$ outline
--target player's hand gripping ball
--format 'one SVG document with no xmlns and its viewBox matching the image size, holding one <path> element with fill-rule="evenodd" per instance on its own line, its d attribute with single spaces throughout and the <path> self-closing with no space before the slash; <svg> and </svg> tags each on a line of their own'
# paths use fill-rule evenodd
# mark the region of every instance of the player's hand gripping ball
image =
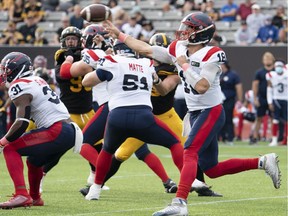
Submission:
<svg viewBox="0 0 288 216">
<path fill-rule="evenodd" d="M 112 19 L 111 12 L 110 8 L 102 4 L 91 4 L 82 9 L 80 13 L 82 18 L 88 22 L 98 23 L 107 20 L 111 20 Z"/>
</svg>

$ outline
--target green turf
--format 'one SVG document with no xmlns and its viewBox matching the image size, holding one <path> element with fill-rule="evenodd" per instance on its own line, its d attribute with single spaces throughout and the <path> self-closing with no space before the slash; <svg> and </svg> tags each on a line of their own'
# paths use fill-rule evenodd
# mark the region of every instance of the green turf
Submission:
<svg viewBox="0 0 288 216">
<path fill-rule="evenodd" d="M 86 201 L 78 191 L 81 187 L 85 185 L 89 170 L 88 165 L 81 156 L 74 154 L 70 151 L 62 159 L 60 163 L 45 178 L 43 198 L 45 202 L 45 206 L 41 207 L 21 208 L 10 210 L 0 210 L 0 215 L 7 215 L 12 216 L 17 215 L 39 215 L 43 216 L 54 215 L 77 215 L 81 216 L 100 215 L 123 216 L 127 215 L 136 216 L 147 216 L 169 204 L 174 195 L 164 193 L 164 189 L 159 179 L 147 168 L 143 162 L 139 161 L 134 157 L 131 158 L 123 164 L 120 170 L 107 184 L 111 189 L 108 191 L 103 191 L 99 201 Z M 190 215 L 203 216 L 287 216 L 287 147 L 268 147 L 266 143 L 261 143 L 256 146 L 250 146 L 246 143 L 236 142 L 234 146 L 225 146 L 220 143 L 219 161 L 234 157 L 256 157 L 260 154 L 274 152 L 278 154 L 280 159 L 280 168 L 282 172 L 282 187 L 278 190 L 274 189 L 271 179 L 261 170 L 254 170 L 245 172 L 235 175 L 226 176 L 216 179 L 210 179 L 206 177 L 207 184 L 212 185 L 214 190 L 225 195 L 221 198 L 199 197 L 194 193 L 190 194 L 188 202 Z M 3 155 L 0 155 L 0 201 L 6 201 L 13 192 L 13 185 L 6 168 Z M 179 182 L 179 173 L 173 164 L 168 150 L 164 148 L 160 147 L 151 146 L 151 150 L 159 156 L 171 178 L 175 181 Z"/>
</svg>

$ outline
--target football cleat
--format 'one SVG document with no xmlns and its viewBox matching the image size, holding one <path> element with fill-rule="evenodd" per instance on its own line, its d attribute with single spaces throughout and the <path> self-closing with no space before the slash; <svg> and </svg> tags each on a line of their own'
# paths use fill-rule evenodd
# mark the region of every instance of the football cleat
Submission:
<svg viewBox="0 0 288 216">
<path fill-rule="evenodd" d="M 79 192 L 85 197 L 88 193 L 91 186 L 87 186 L 87 187 L 80 189 Z M 109 190 L 111 189 L 107 186 L 103 185 L 101 188 L 101 190 L 107 191 L 105 190 Z"/>
<path fill-rule="evenodd" d="M 269 153 L 271 154 L 266 154 L 260 157 L 259 162 L 259 166 L 258 164 L 259 169 L 264 169 L 266 173 L 266 174 L 270 176 L 273 182 L 274 187 L 277 189 L 279 189 L 281 184 L 281 173 L 278 164 L 279 162 L 278 157 L 279 156 L 274 153 Z"/>
<path fill-rule="evenodd" d="M 100 198 L 101 190 L 101 186 L 96 184 L 93 184 L 89 189 L 89 191 L 87 195 L 85 197 L 86 200 L 98 200 Z"/>
<path fill-rule="evenodd" d="M 214 190 L 209 189 L 211 188 L 211 186 L 208 188 L 202 188 L 195 190 L 199 197 L 200 196 L 204 196 L 217 197 L 223 197 L 223 195 L 213 191 Z"/>
<path fill-rule="evenodd" d="M 163 183 L 165 190 L 166 193 L 176 193 L 177 191 L 177 186 L 175 182 L 170 179 L 168 179 L 167 182 Z"/>
<path fill-rule="evenodd" d="M 28 195 L 27 196 L 23 195 L 19 195 L 15 194 L 11 199 L 5 202 L 1 203 L 0 204 L 0 208 L 5 209 L 10 209 L 20 207 L 27 207 L 31 206 L 33 202 L 32 198 Z"/>
<path fill-rule="evenodd" d="M 159 211 L 153 213 L 152 216 L 188 216 L 188 213 L 187 204 L 185 200 L 180 198 L 175 198 L 171 201 L 173 202 L 167 206 L 167 207 Z"/>
<path fill-rule="evenodd" d="M 91 171 L 90 172 L 90 173 L 87 179 L 87 185 L 90 186 L 94 184 L 95 174 L 95 172 Z"/>
<path fill-rule="evenodd" d="M 42 198 L 41 197 L 35 200 L 33 200 L 32 205 L 35 206 L 44 206 L 44 202 Z"/>
</svg>

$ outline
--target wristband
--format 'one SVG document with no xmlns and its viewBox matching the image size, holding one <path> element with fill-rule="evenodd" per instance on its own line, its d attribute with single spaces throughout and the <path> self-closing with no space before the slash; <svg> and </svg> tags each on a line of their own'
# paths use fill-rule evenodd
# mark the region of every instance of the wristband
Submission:
<svg viewBox="0 0 288 216">
<path fill-rule="evenodd" d="M 159 84 L 163 81 L 159 78 L 158 79 L 155 83 L 154 81 L 154 85 L 161 85 Z"/>
<path fill-rule="evenodd" d="M 5 135 L 0 141 L 0 146 L 5 146 L 10 143 L 9 142 L 6 138 Z"/>
<path fill-rule="evenodd" d="M 129 35 L 125 34 L 122 32 L 121 31 L 118 37 L 119 41 L 126 43 L 125 42 L 125 41 Z"/>
</svg>

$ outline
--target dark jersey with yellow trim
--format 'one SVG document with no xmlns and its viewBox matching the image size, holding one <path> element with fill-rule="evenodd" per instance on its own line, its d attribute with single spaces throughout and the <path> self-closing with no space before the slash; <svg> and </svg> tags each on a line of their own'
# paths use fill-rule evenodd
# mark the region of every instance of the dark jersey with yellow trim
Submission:
<svg viewBox="0 0 288 216">
<path fill-rule="evenodd" d="M 59 49 L 55 54 L 56 68 L 55 66 L 56 80 L 59 85 L 60 91 L 60 98 L 68 109 L 69 113 L 76 114 L 81 114 L 89 112 L 93 109 L 92 104 L 92 87 L 83 87 L 82 82 L 83 77 L 81 76 L 69 79 L 62 79 L 60 76 L 60 68 L 66 57 L 64 56 L 73 55 L 75 61 L 79 61 L 81 58 L 81 50 L 73 50 L 75 51 L 63 49 Z"/>
<path fill-rule="evenodd" d="M 153 112 L 155 115 L 159 115 L 164 113 L 171 109 L 173 107 L 175 91 L 176 91 L 176 88 L 171 91 L 166 95 L 165 96 L 161 96 L 153 86 L 151 96 L 151 100 L 153 108 Z M 168 76 L 171 75 L 178 75 L 178 73 L 176 68 L 174 65 L 166 64 L 159 64 L 161 65 L 155 67 L 155 69 L 160 79 L 163 80 Z"/>
</svg>

